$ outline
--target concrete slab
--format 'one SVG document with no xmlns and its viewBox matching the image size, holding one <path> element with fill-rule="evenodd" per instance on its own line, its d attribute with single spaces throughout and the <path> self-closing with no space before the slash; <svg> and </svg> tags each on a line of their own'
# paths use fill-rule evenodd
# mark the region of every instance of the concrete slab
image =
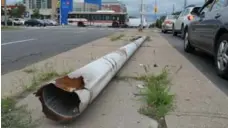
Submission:
<svg viewBox="0 0 228 128">
<path fill-rule="evenodd" d="M 41 106 L 38 100 L 34 95 L 30 95 L 26 98 L 19 103 L 21 104 L 28 104 L 28 108 L 32 113 L 33 120 L 39 120 L 39 128 L 76 128 L 157 128 L 157 122 L 145 116 L 138 113 L 138 110 L 142 104 L 140 98 L 134 96 L 134 93 L 138 93 L 138 89 L 136 86 L 138 82 L 133 80 L 127 81 L 123 81 L 113 80 L 101 93 L 95 100 L 75 121 L 70 124 L 66 125 L 62 125 L 47 119 L 42 112 Z"/>
</svg>

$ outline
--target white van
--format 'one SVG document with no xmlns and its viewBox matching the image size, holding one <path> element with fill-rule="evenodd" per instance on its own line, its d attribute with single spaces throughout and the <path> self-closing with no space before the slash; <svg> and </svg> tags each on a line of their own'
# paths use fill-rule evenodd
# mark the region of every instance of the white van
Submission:
<svg viewBox="0 0 228 128">
<path fill-rule="evenodd" d="M 129 21 L 127 23 L 128 27 L 136 28 L 140 26 L 141 22 L 141 18 L 129 18 Z M 147 23 L 144 17 L 143 19 L 143 27 L 147 27 Z"/>
</svg>

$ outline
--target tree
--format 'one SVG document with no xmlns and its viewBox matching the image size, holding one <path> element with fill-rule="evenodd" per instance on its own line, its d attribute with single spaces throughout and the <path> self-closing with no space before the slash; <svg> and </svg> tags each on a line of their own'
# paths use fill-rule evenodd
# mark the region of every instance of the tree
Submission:
<svg viewBox="0 0 228 128">
<path fill-rule="evenodd" d="M 17 4 L 15 5 L 16 7 L 12 9 L 9 13 L 10 16 L 12 17 L 16 17 L 21 18 L 22 16 L 25 12 L 26 8 L 23 4 Z"/>
<path fill-rule="evenodd" d="M 40 18 L 40 14 L 39 9 L 37 9 L 37 8 L 33 10 L 33 12 L 32 17 L 35 18 Z"/>
</svg>

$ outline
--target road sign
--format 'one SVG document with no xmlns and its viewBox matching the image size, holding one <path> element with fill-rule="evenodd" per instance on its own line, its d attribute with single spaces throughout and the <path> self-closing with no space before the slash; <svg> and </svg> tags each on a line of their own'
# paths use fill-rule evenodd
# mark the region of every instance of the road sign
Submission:
<svg viewBox="0 0 228 128">
<path fill-rule="evenodd" d="M 24 15 L 24 17 L 29 18 L 30 14 L 29 12 L 25 12 Z"/>
</svg>

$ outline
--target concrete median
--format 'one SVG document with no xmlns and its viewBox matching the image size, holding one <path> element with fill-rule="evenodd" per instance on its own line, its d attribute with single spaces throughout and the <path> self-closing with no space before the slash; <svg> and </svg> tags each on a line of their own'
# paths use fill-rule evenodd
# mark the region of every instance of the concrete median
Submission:
<svg viewBox="0 0 228 128">
<path fill-rule="evenodd" d="M 47 118 L 51 119 L 55 121 L 62 122 L 71 121 L 83 112 L 88 106 L 99 94 L 103 89 L 121 68 L 125 63 L 134 53 L 141 45 L 146 39 L 146 37 L 141 37 L 130 43 L 109 54 L 106 55 L 88 64 L 83 67 L 72 72 L 65 76 L 59 78 L 45 85 L 38 90 L 35 94 L 40 100 L 42 105 L 43 111 Z"/>
</svg>

